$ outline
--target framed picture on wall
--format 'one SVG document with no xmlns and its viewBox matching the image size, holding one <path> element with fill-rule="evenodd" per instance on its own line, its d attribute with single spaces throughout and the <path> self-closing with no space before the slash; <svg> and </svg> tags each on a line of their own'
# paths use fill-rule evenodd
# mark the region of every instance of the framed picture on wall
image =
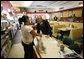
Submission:
<svg viewBox="0 0 84 59">
<path fill-rule="evenodd" d="M 73 12 L 72 14 L 72 11 L 69 11 L 69 17 L 72 16 Z"/>
</svg>

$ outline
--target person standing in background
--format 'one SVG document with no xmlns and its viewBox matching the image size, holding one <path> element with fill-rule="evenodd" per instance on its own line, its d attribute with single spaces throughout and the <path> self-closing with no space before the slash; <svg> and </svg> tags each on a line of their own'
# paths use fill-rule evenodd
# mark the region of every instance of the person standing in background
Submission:
<svg viewBox="0 0 84 59">
<path fill-rule="evenodd" d="M 77 20 L 77 18 L 74 13 L 72 17 L 73 22 L 76 22 Z"/>
<path fill-rule="evenodd" d="M 56 22 L 58 18 L 55 16 L 54 19 Z"/>
<path fill-rule="evenodd" d="M 33 40 L 33 36 L 38 36 L 42 37 L 42 34 L 39 34 L 35 32 L 30 24 L 30 21 L 28 16 L 24 15 L 23 15 L 20 22 L 22 23 L 23 21 L 24 24 L 22 28 L 21 27 L 23 37 L 22 42 L 22 44 L 24 48 L 25 53 L 24 58 L 33 58 L 33 44 L 34 46 Z"/>
</svg>

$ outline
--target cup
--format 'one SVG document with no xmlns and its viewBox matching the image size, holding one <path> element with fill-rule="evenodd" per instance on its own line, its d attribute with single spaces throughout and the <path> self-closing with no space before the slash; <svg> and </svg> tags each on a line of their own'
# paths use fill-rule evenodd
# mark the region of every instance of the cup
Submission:
<svg viewBox="0 0 84 59">
<path fill-rule="evenodd" d="M 62 45 L 60 45 L 60 51 L 64 52 L 64 46 Z"/>
</svg>

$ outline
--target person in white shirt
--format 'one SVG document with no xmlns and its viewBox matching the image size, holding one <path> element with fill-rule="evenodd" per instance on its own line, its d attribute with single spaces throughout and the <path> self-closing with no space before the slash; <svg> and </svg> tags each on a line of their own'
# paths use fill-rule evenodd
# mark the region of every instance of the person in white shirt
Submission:
<svg viewBox="0 0 84 59">
<path fill-rule="evenodd" d="M 30 24 L 30 21 L 28 16 L 24 15 L 23 14 L 21 22 L 24 22 L 24 26 L 21 28 L 23 36 L 22 43 L 22 44 L 24 48 L 25 53 L 24 57 L 27 58 L 32 58 L 33 56 L 33 47 L 34 43 L 33 42 L 33 37 L 36 36 L 40 36 L 41 38 L 42 34 L 39 34 L 35 32 Z"/>
</svg>

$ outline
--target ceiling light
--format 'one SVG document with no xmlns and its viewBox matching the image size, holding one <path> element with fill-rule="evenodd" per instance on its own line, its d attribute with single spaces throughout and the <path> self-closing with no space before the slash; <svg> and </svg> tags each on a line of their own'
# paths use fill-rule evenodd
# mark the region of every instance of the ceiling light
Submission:
<svg viewBox="0 0 84 59">
<path fill-rule="evenodd" d="M 78 6 L 83 6 L 83 4 L 82 4 Z"/>
<path fill-rule="evenodd" d="M 83 6 L 83 2 L 79 2 L 79 6 Z"/>
<path fill-rule="evenodd" d="M 8 13 L 9 12 L 12 10 L 8 9 Z"/>
</svg>

